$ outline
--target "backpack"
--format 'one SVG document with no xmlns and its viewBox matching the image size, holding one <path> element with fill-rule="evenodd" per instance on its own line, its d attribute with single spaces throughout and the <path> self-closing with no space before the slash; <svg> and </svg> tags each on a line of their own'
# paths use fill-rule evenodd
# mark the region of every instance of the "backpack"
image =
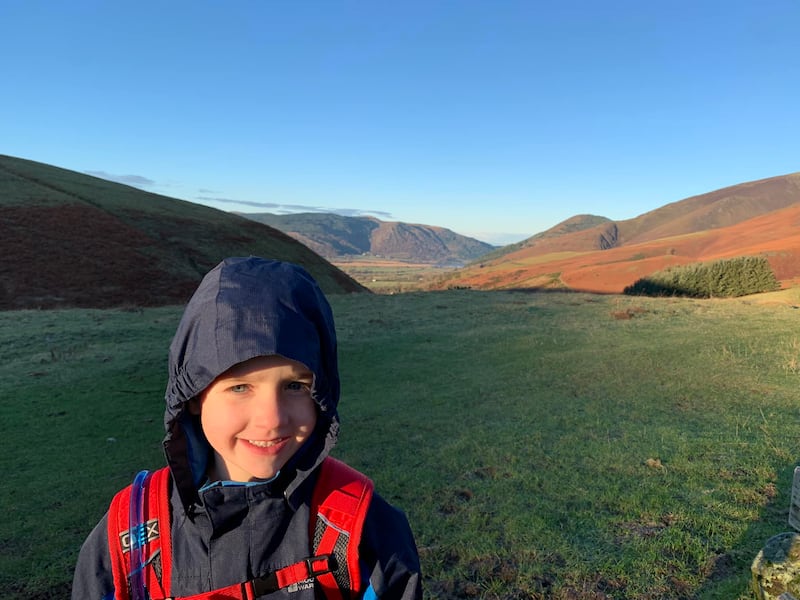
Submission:
<svg viewBox="0 0 800 600">
<path fill-rule="evenodd" d="M 328 600 L 344 600 L 357 597 L 362 587 L 358 556 L 358 547 L 367 511 L 372 497 L 373 483 L 369 478 L 338 460 L 328 457 L 322 463 L 311 501 L 310 538 L 313 555 L 299 562 L 250 580 L 212 591 L 185 597 L 181 600 L 251 600 L 275 591 L 317 581 Z M 116 494 L 109 510 L 108 533 L 116 600 L 179 600 L 171 596 L 171 548 L 169 488 L 170 474 L 167 466 L 153 472 L 141 471 L 130 485 Z"/>
</svg>

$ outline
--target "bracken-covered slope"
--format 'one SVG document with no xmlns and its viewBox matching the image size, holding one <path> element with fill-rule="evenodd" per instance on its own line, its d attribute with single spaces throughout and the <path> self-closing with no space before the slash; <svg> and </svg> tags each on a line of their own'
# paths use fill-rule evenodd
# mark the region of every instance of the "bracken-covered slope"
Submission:
<svg viewBox="0 0 800 600">
<path fill-rule="evenodd" d="M 629 220 L 615 222 L 600 218 L 594 226 L 576 228 L 557 226 L 547 235 L 535 236 L 519 244 L 509 252 L 458 271 L 440 283 L 439 287 L 459 286 L 486 289 L 513 288 L 556 288 L 605 293 L 618 293 L 638 279 L 668 266 L 740 256 L 766 256 L 778 276 L 786 285 L 800 277 L 800 172 L 732 186 L 672 203 Z M 585 215 L 579 222 L 586 224 Z"/>
<path fill-rule="evenodd" d="M 394 260 L 418 263 L 462 265 L 488 253 L 494 249 L 492 245 L 454 232 L 443 227 L 397 222 L 382 221 L 372 217 L 351 217 L 325 213 L 302 213 L 283 215 L 268 213 L 238 213 L 244 216 L 272 226 L 299 240 L 329 260 L 333 260 L 356 255 L 372 255 Z"/>
<path fill-rule="evenodd" d="M 186 302 L 204 273 L 227 256 L 257 255 L 294 262 L 307 268 L 327 293 L 359 292 L 368 290 L 309 249 L 278 230 L 232 214 L 41 163 L 0 155 L 0 251 L 4 257 L 0 265 L 0 309 L 67 307 L 106 307 L 130 305 L 160 305 Z"/>
<path fill-rule="evenodd" d="M 566 241 L 567 245 L 574 246 L 578 244 L 581 239 L 581 232 L 588 232 L 588 245 L 593 247 L 602 248 L 604 242 L 603 231 L 606 224 L 614 225 L 608 218 L 594 215 L 576 215 L 543 232 L 538 233 L 522 241 L 502 247 L 482 257 L 480 261 L 494 260 L 526 248 L 547 248 L 551 250 L 561 242 Z"/>
</svg>

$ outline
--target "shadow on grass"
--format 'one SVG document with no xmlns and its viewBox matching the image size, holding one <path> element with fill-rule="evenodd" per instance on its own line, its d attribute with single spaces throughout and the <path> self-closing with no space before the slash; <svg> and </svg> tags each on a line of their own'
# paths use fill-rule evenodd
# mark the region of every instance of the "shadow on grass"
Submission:
<svg viewBox="0 0 800 600">
<path fill-rule="evenodd" d="M 753 589 L 751 567 L 754 560 L 769 538 L 782 532 L 791 531 L 788 521 L 793 475 L 796 463 L 785 465 L 777 471 L 776 493 L 762 508 L 759 518 L 751 523 L 734 547 L 729 548 L 717 555 L 707 566 L 708 573 L 706 582 L 693 597 L 699 600 L 714 600 L 753 599 L 757 598 Z"/>
</svg>

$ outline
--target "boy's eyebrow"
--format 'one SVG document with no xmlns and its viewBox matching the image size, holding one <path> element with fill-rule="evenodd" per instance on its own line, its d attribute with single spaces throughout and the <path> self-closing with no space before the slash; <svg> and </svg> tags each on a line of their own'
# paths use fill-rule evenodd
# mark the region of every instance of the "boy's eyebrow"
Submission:
<svg viewBox="0 0 800 600">
<path fill-rule="evenodd" d="M 314 379 L 314 373 L 309 369 L 297 369 L 293 371 L 292 377 Z"/>
</svg>

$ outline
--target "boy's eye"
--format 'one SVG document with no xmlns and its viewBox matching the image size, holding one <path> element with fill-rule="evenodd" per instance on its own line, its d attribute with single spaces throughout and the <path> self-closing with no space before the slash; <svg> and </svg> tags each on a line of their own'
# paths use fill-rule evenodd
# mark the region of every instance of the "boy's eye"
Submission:
<svg viewBox="0 0 800 600">
<path fill-rule="evenodd" d="M 306 391 L 310 390 L 310 386 L 308 383 L 300 381 L 292 381 L 287 384 L 287 389 L 291 391 Z"/>
<path fill-rule="evenodd" d="M 245 384 L 237 384 L 228 388 L 230 392 L 238 393 L 242 393 L 247 391 L 249 387 Z"/>
</svg>

